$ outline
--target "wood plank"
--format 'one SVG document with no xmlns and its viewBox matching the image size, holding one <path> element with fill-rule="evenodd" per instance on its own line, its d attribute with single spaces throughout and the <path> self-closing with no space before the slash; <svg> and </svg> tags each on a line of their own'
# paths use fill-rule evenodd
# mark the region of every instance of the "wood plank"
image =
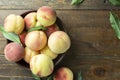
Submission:
<svg viewBox="0 0 120 80">
<path fill-rule="evenodd" d="M 52 7 L 56 9 L 63 9 L 61 10 L 66 9 L 91 9 L 95 10 L 93 9 L 99 9 L 97 10 L 102 9 L 120 9 L 120 7 L 116 7 L 112 5 L 108 2 L 104 3 L 104 0 L 86 0 L 80 5 L 76 6 L 72 6 L 71 4 L 71 0 L 28 0 L 30 1 L 26 0 L 21 1 L 19 0 L 0 0 L 0 9 L 23 9 L 21 10 L 26 9 L 30 9 L 34 10 L 35 8 L 35 10 L 39 8 L 41 6 L 47 5 Z M 33 4 L 34 2 L 34 6 Z"/>
<path fill-rule="evenodd" d="M 9 76 L 11 77 L 0 77 L 1 80 L 36 80 L 34 78 L 30 78 L 18 77 L 17 78 L 15 77 Z"/>
<path fill-rule="evenodd" d="M 120 56 L 116 57 L 108 56 L 110 57 L 106 56 L 88 56 L 84 55 L 80 56 L 76 55 L 68 55 L 64 57 L 64 58 L 56 68 L 57 69 L 64 66 L 67 67 L 68 67 L 73 71 L 74 75 L 74 80 L 77 80 L 77 76 L 78 72 L 80 72 L 82 70 L 83 79 L 86 80 L 120 80 L 119 74 L 120 70 L 119 66 L 120 68 L 119 61 L 120 63 L 120 58 L 119 58 Z M 3 55 L 0 55 L 0 79 L 2 78 L 10 78 L 16 80 L 24 79 L 28 79 L 32 80 L 31 72 L 30 72 L 29 68 L 27 68 L 16 63 L 14 63 L 6 61 L 6 60 Z M 72 64 L 70 63 L 74 63 L 74 65 Z M 4 79 L 6 80 L 8 79 Z"/>
<path fill-rule="evenodd" d="M 75 75 L 75 80 L 76 80 L 77 74 L 80 71 L 78 70 L 82 70 L 84 79 L 87 80 L 120 80 L 119 74 L 120 70 L 120 66 L 119 64 L 120 60 L 119 56 L 120 52 L 119 49 L 120 45 L 120 41 L 116 38 L 112 29 L 109 22 L 109 11 L 99 10 L 101 11 L 94 11 L 90 10 L 86 11 L 87 10 L 72 11 L 66 10 L 60 11 L 62 10 L 57 10 L 58 17 L 62 20 L 64 26 L 68 32 L 70 36 L 72 41 L 72 45 L 70 50 L 69 51 L 66 55 L 66 56 L 62 61 L 57 67 L 66 66 L 72 69 Z M 11 80 L 12 79 L 16 80 L 16 79 L 20 80 L 21 79 L 28 79 L 32 80 L 31 73 L 29 69 L 21 65 L 15 63 L 9 62 L 5 60 L 4 55 L 0 55 L 0 79 L 6 80 L 10 77 L 12 76 Z M 13 13 L 20 14 L 28 10 L 0 10 L 0 15 L 2 15 L 1 17 L 0 24 L 3 24 L 4 19 L 8 14 Z M 2 48 L 0 49 L 0 53 L 3 53 L 3 46 L 7 45 L 6 44 L 6 40 L 1 34 L 0 39 L 0 44 L 3 44 Z M 115 11 L 116 14 L 119 14 L 119 18 L 120 16 L 119 11 Z M 74 65 L 72 64 L 70 63 L 74 63 Z M 5 73 L 8 72 L 9 70 L 9 73 Z M 68 14 L 71 13 L 73 14 Z M 2 41 L 3 39 L 3 43 Z"/>
<path fill-rule="evenodd" d="M 18 78 L 12 77 L 8 80 L 36 80 L 33 78 L 26 78 L 22 77 Z"/>
<path fill-rule="evenodd" d="M 4 54 L 3 53 L 4 48 L 7 43 L 6 39 L 3 37 L 3 34 L 2 36 L 0 32 L 0 54 Z"/>
<path fill-rule="evenodd" d="M 5 78 L 1 77 L 0 79 L 3 80 L 10 80 L 10 78 Z"/>
<path fill-rule="evenodd" d="M 44 5 L 48 5 L 56 9 L 57 11 L 58 16 L 62 22 L 62 24 L 67 31 L 70 37 L 72 42 L 72 46 L 71 47 L 64 58 L 63 59 L 56 67 L 55 65 L 55 70 L 63 66 L 68 67 L 73 71 L 74 75 L 74 80 L 77 80 L 77 76 L 80 71 L 82 71 L 83 80 L 120 80 L 120 40 L 118 40 L 115 36 L 114 32 L 111 27 L 109 20 L 109 11 L 112 11 L 117 14 L 120 19 L 120 10 L 119 12 L 120 7 L 117 7 L 113 6 L 108 2 L 104 3 L 104 0 L 85 0 L 81 5 L 77 6 L 73 6 L 70 4 L 72 0 L 22 0 L 24 1 L 16 0 L 0 0 L 0 24 L 3 25 L 5 17 L 10 14 L 14 13 L 17 14 L 21 14 L 26 11 L 31 10 L 35 10 Z M 33 78 L 28 64 L 26 64 L 22 61 L 16 63 L 12 62 L 8 62 L 5 58 L 3 54 L 4 52 L 4 48 L 7 43 L 7 41 L 0 32 L 0 80 L 34 80 Z"/>
<path fill-rule="evenodd" d="M 0 77 L 7 77 L 5 78 L 12 76 L 10 77 L 23 78 L 21 77 L 26 78 L 32 78 L 32 75 L 30 69 L 25 65 L 28 65 L 23 62 L 19 62 L 15 63 L 13 62 L 9 62 L 5 59 L 4 55 L 0 55 L 0 65 L 1 63 L 0 70 Z M 7 73 L 6 74 L 6 72 L 7 72 Z"/>
<path fill-rule="evenodd" d="M 114 57 L 110 56 L 112 57 L 108 56 L 110 57 L 106 56 L 88 56 L 84 55 L 80 56 L 76 55 L 73 54 L 72 56 L 70 55 L 66 56 L 63 60 L 63 63 L 62 61 L 60 65 L 59 63 L 59 67 L 64 66 L 66 66 L 73 70 L 73 71 L 75 75 L 75 79 L 73 80 L 77 80 L 77 76 L 80 71 L 82 71 L 83 79 L 84 80 L 120 80 L 119 74 L 120 70 L 119 66 L 120 68 L 119 62 L 120 58 L 118 57 Z M 74 62 L 74 66 L 73 64 Z"/>
</svg>

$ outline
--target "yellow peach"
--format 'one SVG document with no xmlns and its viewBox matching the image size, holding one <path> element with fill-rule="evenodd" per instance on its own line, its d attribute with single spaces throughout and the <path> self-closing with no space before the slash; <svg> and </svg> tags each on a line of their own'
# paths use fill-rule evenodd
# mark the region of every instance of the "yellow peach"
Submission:
<svg viewBox="0 0 120 80">
<path fill-rule="evenodd" d="M 46 34 L 42 31 L 32 31 L 28 33 L 25 38 L 25 43 L 27 47 L 33 50 L 37 51 L 42 49 L 46 46 L 47 40 Z"/>
<path fill-rule="evenodd" d="M 5 31 L 9 32 L 13 32 L 17 34 L 19 34 L 23 31 L 24 27 L 24 19 L 19 15 L 12 14 L 8 15 L 5 19 L 4 24 Z"/>
<path fill-rule="evenodd" d="M 54 67 L 52 59 L 47 56 L 43 54 L 38 54 L 40 55 L 33 56 L 31 60 L 30 61 L 30 68 L 33 74 L 34 74 L 40 77 L 45 77 L 49 75 L 53 72 Z"/>
<path fill-rule="evenodd" d="M 56 19 L 56 11 L 50 7 L 48 6 L 44 6 L 40 7 L 37 11 L 37 18 L 38 20 L 41 24 L 42 25 L 45 27 L 49 26 L 55 23 Z"/>
<path fill-rule="evenodd" d="M 47 46 L 41 50 L 41 54 L 44 54 L 48 56 L 52 59 L 55 59 L 58 55 L 50 50 L 48 46 Z"/>
<path fill-rule="evenodd" d="M 52 33 L 49 37 L 48 42 L 48 47 L 51 48 L 49 49 L 55 53 L 60 54 L 61 54 L 65 52 L 70 48 L 71 42 L 69 36 L 63 31 L 56 31 Z"/>
<path fill-rule="evenodd" d="M 42 26 L 39 21 L 37 21 L 36 26 Z"/>
<path fill-rule="evenodd" d="M 25 62 L 30 63 L 31 58 L 34 56 L 39 54 L 41 52 L 37 51 L 34 51 L 30 49 L 27 47 L 25 47 L 25 51 L 24 58 L 23 58 Z"/>
</svg>

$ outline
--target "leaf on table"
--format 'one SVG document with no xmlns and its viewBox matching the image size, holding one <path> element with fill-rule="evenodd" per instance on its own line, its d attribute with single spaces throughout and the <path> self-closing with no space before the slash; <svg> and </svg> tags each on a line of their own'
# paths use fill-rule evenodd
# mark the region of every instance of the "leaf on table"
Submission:
<svg viewBox="0 0 120 80">
<path fill-rule="evenodd" d="M 78 74 L 78 80 L 83 80 L 82 76 L 82 72 L 80 71 Z"/>
<path fill-rule="evenodd" d="M 35 26 L 37 27 L 33 27 L 28 30 L 28 32 L 34 31 L 37 30 L 44 30 L 48 29 L 42 26 Z"/>
<path fill-rule="evenodd" d="M 77 5 L 82 3 L 84 0 L 72 0 L 71 4 L 73 5 Z"/>
<path fill-rule="evenodd" d="M 18 35 L 14 33 L 6 32 L 4 29 L 4 27 L 0 26 L 0 31 L 3 35 L 3 36 L 9 40 L 14 42 L 21 43 L 20 39 Z"/>
<path fill-rule="evenodd" d="M 120 6 L 120 0 L 109 0 L 109 2 L 115 6 Z"/>
<path fill-rule="evenodd" d="M 34 74 L 32 73 L 33 78 L 36 80 L 41 80 L 41 78 L 40 78 Z"/>
<path fill-rule="evenodd" d="M 120 21 L 118 17 L 116 17 L 118 16 L 110 12 L 110 20 L 111 26 L 115 32 L 116 35 L 119 40 L 120 38 Z"/>
</svg>

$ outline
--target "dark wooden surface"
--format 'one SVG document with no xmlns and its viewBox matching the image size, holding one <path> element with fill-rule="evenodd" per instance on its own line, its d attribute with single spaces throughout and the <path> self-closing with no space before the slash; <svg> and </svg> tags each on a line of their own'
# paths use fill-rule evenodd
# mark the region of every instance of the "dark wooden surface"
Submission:
<svg viewBox="0 0 120 80">
<path fill-rule="evenodd" d="M 73 6 L 70 4 L 71 0 L 0 0 L 0 24 L 3 25 L 4 19 L 6 16 L 12 13 L 17 14 L 21 14 L 27 11 L 31 10 L 35 10 L 39 8 L 40 6 L 47 5 L 53 7 L 57 12 L 59 18 L 63 21 L 64 25 L 64 26 L 68 32 L 72 41 L 72 45 L 69 51 L 64 58 L 57 67 L 65 66 L 68 67 L 73 70 L 74 76 L 74 80 L 77 80 L 77 75 L 79 71 L 82 71 L 83 79 L 84 80 L 120 80 L 120 40 L 118 40 L 115 36 L 114 32 L 111 27 L 109 21 L 109 12 L 111 11 L 115 13 L 120 17 L 120 10 L 119 12 L 120 7 L 116 7 L 112 5 L 108 2 L 104 2 L 104 0 L 85 0 L 82 4 L 77 6 Z M 8 62 L 4 57 L 4 48 L 7 42 L 5 38 L 3 37 L 1 33 L 0 34 L 0 80 L 34 80 L 29 69 L 17 63 Z"/>
</svg>

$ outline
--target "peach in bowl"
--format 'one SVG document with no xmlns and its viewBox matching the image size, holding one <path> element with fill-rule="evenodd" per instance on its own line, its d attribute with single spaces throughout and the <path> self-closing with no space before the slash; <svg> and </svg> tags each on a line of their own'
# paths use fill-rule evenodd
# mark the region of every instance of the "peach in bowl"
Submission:
<svg viewBox="0 0 120 80">
<path fill-rule="evenodd" d="M 5 55 L 5 57 L 8 61 L 17 62 L 19 63 L 21 60 L 26 62 L 26 64 L 28 64 L 30 69 L 34 75 L 41 77 L 46 77 L 53 73 L 54 69 L 57 65 L 63 58 L 69 49 L 71 45 L 71 41 L 69 36 L 64 28 L 62 24 L 62 21 L 57 16 L 57 15 L 56 11 L 52 8 L 48 6 L 43 6 L 38 9 L 39 10 L 32 11 L 28 11 L 20 15 L 11 14 L 6 17 L 4 23 L 4 30 L 8 33 L 14 33 L 19 36 L 20 42 L 21 43 L 18 43 L 8 40 L 8 43 L 4 49 Z"/>
</svg>

